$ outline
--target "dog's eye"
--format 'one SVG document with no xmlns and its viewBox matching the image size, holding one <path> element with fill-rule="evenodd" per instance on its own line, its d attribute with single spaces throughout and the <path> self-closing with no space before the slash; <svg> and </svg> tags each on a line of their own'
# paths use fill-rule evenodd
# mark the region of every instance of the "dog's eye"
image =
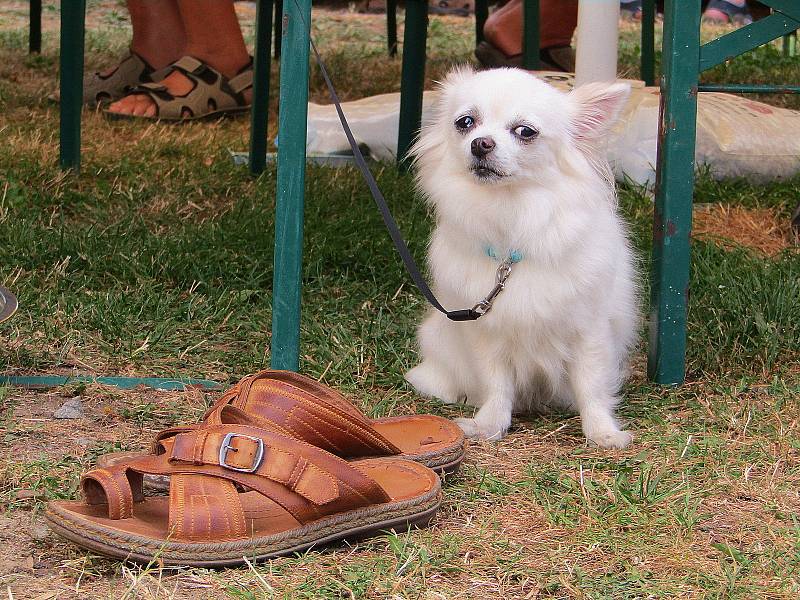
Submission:
<svg viewBox="0 0 800 600">
<path fill-rule="evenodd" d="M 466 115 L 459 118 L 455 121 L 455 128 L 462 132 L 469 130 L 476 124 L 474 118 L 468 115 Z"/>
<path fill-rule="evenodd" d="M 530 140 L 534 138 L 538 135 L 538 131 L 537 131 L 531 127 L 525 125 L 521 125 L 513 129 L 513 133 L 519 138 L 523 140 Z"/>
</svg>

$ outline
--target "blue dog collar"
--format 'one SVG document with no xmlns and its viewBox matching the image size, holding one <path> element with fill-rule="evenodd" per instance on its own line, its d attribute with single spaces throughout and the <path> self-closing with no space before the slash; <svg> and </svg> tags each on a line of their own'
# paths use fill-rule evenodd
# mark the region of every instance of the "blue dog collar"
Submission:
<svg viewBox="0 0 800 600">
<path fill-rule="evenodd" d="M 512 263 L 518 263 L 523 259 L 523 255 L 519 250 L 513 250 L 509 253 L 508 257 Z M 495 260 L 499 260 L 497 254 L 495 250 L 492 246 L 487 246 L 485 250 L 487 256 Z"/>
</svg>

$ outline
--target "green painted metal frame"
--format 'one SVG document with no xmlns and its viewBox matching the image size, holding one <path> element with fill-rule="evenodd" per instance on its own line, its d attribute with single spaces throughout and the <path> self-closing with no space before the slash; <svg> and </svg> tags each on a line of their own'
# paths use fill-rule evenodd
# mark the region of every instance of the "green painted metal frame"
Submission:
<svg viewBox="0 0 800 600">
<path fill-rule="evenodd" d="M 401 91 L 397 153 L 398 164 L 403 168 L 408 167 L 408 152 L 421 125 L 425 69 L 428 19 L 428 0 L 406 0 L 406 9 L 401 81 Z"/>
<path fill-rule="evenodd" d="M 641 40 L 641 62 L 640 71 L 641 77 L 647 87 L 655 85 L 655 32 L 656 0 L 644 0 L 642 5 Z"/>
<path fill-rule="evenodd" d="M 271 352 L 271 366 L 276 369 L 298 370 L 299 364 L 299 353 L 304 200 L 305 184 L 307 115 L 311 5 L 311 0 L 292 0 L 284 4 L 283 52 L 281 59 L 281 70 L 279 128 L 280 143 L 278 147 L 273 305 Z"/>
<path fill-rule="evenodd" d="M 224 388 L 222 384 L 210 380 L 186 378 L 171 378 L 80 376 L 0 376 L 0 386 L 11 386 L 40 389 L 62 386 L 75 383 L 108 385 L 122 389 L 134 389 L 143 386 L 159 390 L 172 391 L 180 391 L 190 388 L 197 388 L 207 390 L 220 390 Z"/>
<path fill-rule="evenodd" d="M 76 172 L 80 170 L 81 119 L 83 87 L 85 29 L 85 14 L 86 0 L 61 0 L 60 59 L 60 166 L 64 169 L 70 169 Z"/>
<path fill-rule="evenodd" d="M 531 70 L 538 70 L 540 67 L 540 0 L 523 0 L 523 41 L 522 62 L 523 68 Z"/>
<path fill-rule="evenodd" d="M 800 16 L 794 18 L 776 11 L 772 15 L 729 33 L 703 45 L 700 51 L 699 68 L 701 72 L 712 68 L 732 58 L 787 34 L 800 27 Z M 800 12 L 800 5 L 798 5 L 798 12 Z"/>
<path fill-rule="evenodd" d="M 476 45 L 484 41 L 484 36 L 483 29 L 489 14 L 488 0 L 475 0 L 474 10 L 475 16 L 475 33 Z"/>
<path fill-rule="evenodd" d="M 397 24 L 397 0 L 386 0 L 386 14 L 387 18 L 386 22 L 387 28 L 387 38 L 388 52 L 390 57 L 396 57 L 398 49 Z"/>
<path fill-rule="evenodd" d="M 29 53 L 41 53 L 42 31 L 42 0 L 30 0 L 29 5 Z"/>
<path fill-rule="evenodd" d="M 653 230 L 653 249 L 648 370 L 649 377 L 659 383 L 672 384 L 683 382 L 685 374 L 686 318 L 690 258 L 689 253 L 694 175 L 698 71 L 700 47 L 700 0 L 665 0 L 659 143 Z"/>
<path fill-rule="evenodd" d="M 787 0 L 761 0 L 775 11 L 768 17 L 700 46 L 701 0 L 665 0 L 664 38 L 658 161 L 653 231 L 653 256 L 648 374 L 656 382 L 666 384 L 681 384 L 685 377 L 686 328 L 690 261 L 690 239 L 695 165 L 697 96 L 703 90 L 749 92 L 781 91 L 790 93 L 800 90 L 799 86 L 736 85 L 699 85 L 700 73 L 742 53 L 753 49 L 800 27 L 800 3 Z"/>
<path fill-rule="evenodd" d="M 267 134 L 271 69 L 270 43 L 273 19 L 273 0 L 258 0 L 256 10 L 254 64 L 253 93 L 251 113 L 249 167 L 252 174 L 257 175 L 263 172 L 266 165 L 267 143 Z"/>
<path fill-rule="evenodd" d="M 705 92 L 748 93 L 754 93 L 759 94 L 764 93 L 787 94 L 795 94 L 800 93 L 800 86 L 784 85 L 756 84 L 700 84 L 697 91 Z"/>
<path fill-rule="evenodd" d="M 274 0 L 274 28 L 273 45 L 274 47 L 273 56 L 275 60 L 279 60 L 281 56 L 283 32 L 283 0 Z"/>
</svg>

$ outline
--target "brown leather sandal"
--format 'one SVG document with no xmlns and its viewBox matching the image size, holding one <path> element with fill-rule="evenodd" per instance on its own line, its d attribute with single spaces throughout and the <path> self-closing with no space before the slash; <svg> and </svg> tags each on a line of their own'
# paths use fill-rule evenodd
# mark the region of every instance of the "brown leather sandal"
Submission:
<svg viewBox="0 0 800 600">
<path fill-rule="evenodd" d="M 208 410 L 200 424 L 168 428 L 157 435 L 153 451 L 159 452 L 159 443 L 180 433 L 210 426 L 235 423 L 275 430 L 347 459 L 388 456 L 396 456 L 418 462 L 442 474 L 455 473 L 464 459 L 466 444 L 463 432 L 453 421 L 434 415 L 416 415 L 392 417 L 370 420 L 339 393 L 309 377 L 290 371 L 264 370 L 244 378 L 229 390 Z M 124 462 L 139 455 L 131 452 L 117 452 L 98 457 L 97 465 L 109 467 L 120 461 Z M 166 490 L 168 482 L 163 478 L 148 476 L 145 483 L 149 489 Z"/>
<path fill-rule="evenodd" d="M 179 96 L 174 95 L 161 83 L 143 83 L 134 87 L 129 91 L 129 95 L 148 95 L 156 106 L 156 117 L 144 117 L 105 110 L 104 114 L 111 120 L 143 119 L 159 121 L 180 122 L 215 118 L 249 111 L 251 105 L 245 100 L 244 92 L 253 86 L 253 60 L 237 75 L 229 79 L 205 63 L 191 56 L 185 56 L 163 70 L 162 80 L 173 70 L 177 70 L 184 74 L 192 83 L 193 87 L 187 94 Z"/>
<path fill-rule="evenodd" d="M 437 512 L 442 498 L 439 477 L 431 470 L 415 462 L 394 458 L 368 459 L 349 463 L 327 452 L 276 432 L 242 425 L 222 425 L 183 433 L 163 442 L 164 454 L 147 455 L 104 469 L 96 469 L 84 475 L 81 482 L 83 501 L 53 501 L 48 504 L 46 516 L 55 532 L 85 548 L 120 559 L 142 562 L 159 561 L 165 564 L 216 567 L 241 565 L 248 560 L 260 560 L 302 551 L 347 538 L 359 538 L 388 529 L 402 530 L 427 524 Z M 143 474 L 170 475 L 170 496 L 144 497 L 142 488 Z"/>
</svg>

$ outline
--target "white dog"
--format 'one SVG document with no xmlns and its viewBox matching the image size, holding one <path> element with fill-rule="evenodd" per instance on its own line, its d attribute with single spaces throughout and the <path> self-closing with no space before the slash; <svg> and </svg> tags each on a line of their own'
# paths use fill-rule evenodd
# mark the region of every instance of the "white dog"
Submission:
<svg viewBox="0 0 800 600">
<path fill-rule="evenodd" d="M 430 312 L 418 331 L 423 362 L 406 374 L 406 379 L 422 394 L 453 404 L 463 398 L 480 408 L 474 418 L 457 421 L 470 438 L 501 439 L 510 427 L 512 412 L 578 411 L 586 438 L 601 447 L 623 448 L 633 439 L 630 433 L 621 430 L 613 414 L 638 326 L 636 274 L 625 226 L 617 214 L 613 178 L 597 147 L 625 104 L 630 89 L 625 84 L 590 84 L 565 94 L 520 69 L 456 70 L 443 83 L 434 121 L 423 130 L 413 152 L 418 170 L 418 184 L 435 209 L 436 223 L 428 254 L 436 295 L 449 310 L 472 307 L 492 290 L 500 262 L 507 258 L 514 261 L 505 289 L 498 295 L 490 312 L 477 321 L 453 322 L 437 311 Z"/>
</svg>

